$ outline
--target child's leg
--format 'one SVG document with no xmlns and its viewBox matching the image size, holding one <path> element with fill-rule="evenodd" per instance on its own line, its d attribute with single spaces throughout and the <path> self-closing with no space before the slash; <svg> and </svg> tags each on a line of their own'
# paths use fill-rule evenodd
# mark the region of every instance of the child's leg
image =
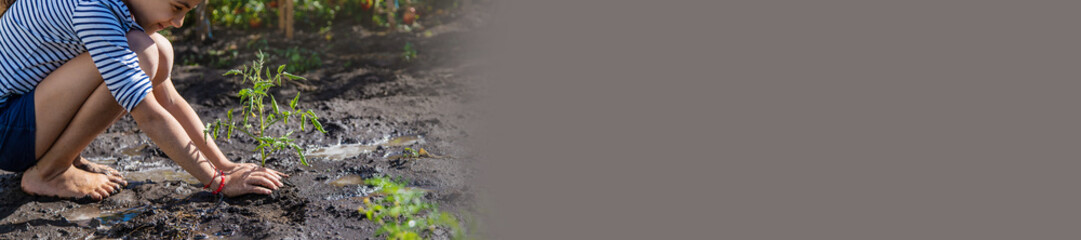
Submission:
<svg viewBox="0 0 1081 240">
<path fill-rule="evenodd" d="M 113 115 L 115 110 L 120 108 L 102 83 L 88 98 L 86 102 L 71 120 L 69 125 L 49 150 L 39 159 L 37 164 L 24 172 L 22 180 L 22 187 L 24 191 L 33 194 L 64 197 L 76 197 L 89 196 L 95 199 L 101 199 L 110 195 L 118 189 L 123 180 L 119 177 L 89 172 L 75 167 L 72 163 L 79 157 L 78 155 L 94 138 L 108 127 L 107 123 L 113 122 L 105 119 L 104 115 Z M 100 103 L 110 101 L 116 107 L 105 107 Z"/>
<path fill-rule="evenodd" d="M 173 49 L 171 43 L 163 36 L 157 33 L 150 34 L 150 36 L 158 50 L 159 55 L 157 72 L 149 76 L 163 76 L 152 79 L 152 85 L 155 92 L 155 96 L 161 104 L 167 102 L 162 96 L 170 96 L 160 91 L 166 85 L 170 90 L 175 91 L 172 87 L 169 77 L 171 74 L 173 59 Z M 74 163 L 75 166 L 84 170 L 98 173 L 115 175 L 121 177 L 118 171 L 109 167 L 91 162 L 81 157 L 77 157 Z M 120 118 L 123 114 L 118 114 L 114 122 Z M 169 82 L 168 85 L 164 83 Z M 113 124 L 107 124 L 111 126 Z"/>
<path fill-rule="evenodd" d="M 35 103 L 38 131 L 36 141 L 37 164 L 23 174 L 22 184 L 23 190 L 30 193 L 63 197 L 76 197 L 89 196 L 98 199 L 106 197 L 123 182 L 122 178 L 89 172 L 73 167 L 73 162 L 77 159 L 80 152 L 112 123 L 123 111 L 106 88 L 95 66 L 86 53 L 68 62 L 52 73 L 35 88 Z M 151 78 L 155 78 L 158 54 L 153 42 L 145 33 L 134 31 L 128 34 L 129 44 L 138 55 L 141 67 Z"/>
<path fill-rule="evenodd" d="M 165 103 L 161 96 L 168 96 L 168 94 L 159 93 L 164 81 L 170 81 L 169 78 L 172 73 L 173 65 L 173 43 L 164 37 L 156 33 L 151 35 L 149 39 L 154 40 L 154 44 L 158 49 L 158 70 L 148 76 L 162 76 L 158 78 L 151 78 L 155 93 L 159 103 Z M 81 157 L 76 157 L 75 166 L 80 169 L 96 173 L 109 174 L 120 176 L 120 173 L 108 166 L 92 162 Z M 123 112 L 119 112 L 114 122 L 122 117 Z M 142 62 L 142 57 L 138 60 Z M 172 86 L 172 81 L 168 85 Z M 113 125 L 111 123 L 107 125 Z"/>
</svg>

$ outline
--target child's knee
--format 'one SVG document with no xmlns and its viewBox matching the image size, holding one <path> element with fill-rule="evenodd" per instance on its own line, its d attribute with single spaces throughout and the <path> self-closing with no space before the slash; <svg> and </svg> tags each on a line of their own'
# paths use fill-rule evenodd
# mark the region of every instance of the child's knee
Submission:
<svg viewBox="0 0 1081 240">
<path fill-rule="evenodd" d="M 156 74 L 161 64 L 160 50 L 155 41 L 147 34 L 141 31 L 133 30 L 126 35 L 129 47 L 135 52 L 138 57 L 139 63 L 141 68 L 152 80 L 157 78 Z"/>
</svg>

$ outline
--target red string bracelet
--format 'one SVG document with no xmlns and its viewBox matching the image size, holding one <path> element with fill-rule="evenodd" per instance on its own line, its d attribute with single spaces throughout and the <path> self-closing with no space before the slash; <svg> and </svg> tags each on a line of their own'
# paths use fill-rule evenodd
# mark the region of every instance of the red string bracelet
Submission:
<svg viewBox="0 0 1081 240">
<path fill-rule="evenodd" d="M 210 182 L 209 182 L 205 185 L 204 185 L 203 189 L 208 189 L 212 184 L 214 179 L 218 177 L 216 176 L 212 176 L 212 178 Z M 216 168 L 215 170 L 217 170 Z"/>
<path fill-rule="evenodd" d="M 220 170 L 219 169 L 219 174 L 221 174 L 221 181 L 218 189 L 211 193 L 214 194 L 219 194 L 223 189 L 224 185 L 225 177 L 224 173 Z"/>
</svg>

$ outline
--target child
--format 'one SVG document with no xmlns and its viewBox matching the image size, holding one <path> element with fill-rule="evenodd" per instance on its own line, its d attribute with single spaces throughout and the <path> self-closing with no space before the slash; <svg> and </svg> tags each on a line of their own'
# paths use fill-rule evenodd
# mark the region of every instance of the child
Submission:
<svg viewBox="0 0 1081 240">
<path fill-rule="evenodd" d="M 29 194 L 74 198 L 89 197 L 100 200 L 117 192 L 126 182 L 116 170 L 87 161 L 80 154 L 94 139 L 126 112 L 131 114 L 137 124 L 170 158 L 200 181 L 215 194 L 235 196 L 251 193 L 268 194 L 282 186 L 283 173 L 248 163 L 238 164 L 227 160 L 212 139 L 204 139 L 202 122 L 186 101 L 179 95 L 170 79 L 173 56 L 171 42 L 155 32 L 168 27 L 180 27 L 185 14 L 203 0 L 0 0 L 0 8 L 7 7 L 0 17 L 0 169 L 22 173 L 21 189 Z"/>
</svg>

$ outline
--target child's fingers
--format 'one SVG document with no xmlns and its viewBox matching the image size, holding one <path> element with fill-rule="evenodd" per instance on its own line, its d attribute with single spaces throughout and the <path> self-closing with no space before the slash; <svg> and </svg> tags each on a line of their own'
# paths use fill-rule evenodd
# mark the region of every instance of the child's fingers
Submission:
<svg viewBox="0 0 1081 240">
<path fill-rule="evenodd" d="M 287 175 L 281 172 L 268 168 L 262 167 L 257 168 L 257 170 L 263 171 L 268 173 L 272 173 L 279 176 L 287 176 Z"/>
<path fill-rule="evenodd" d="M 262 172 L 263 173 L 267 174 L 265 175 L 274 178 L 279 183 L 281 183 L 281 179 L 283 178 L 282 173 L 269 169 L 264 168 Z M 282 186 L 282 184 L 279 184 L 279 186 Z"/>
<path fill-rule="evenodd" d="M 287 177 L 289 177 L 289 175 L 275 170 L 269 169 L 267 170 L 271 171 L 276 174 L 280 176 Z"/>
<path fill-rule="evenodd" d="M 270 173 L 264 172 L 253 172 L 250 176 L 255 177 L 265 178 L 272 182 L 274 186 L 279 187 L 281 187 L 280 183 L 280 179 L 279 179 L 274 175 Z"/>
<path fill-rule="evenodd" d="M 258 176 L 262 176 L 267 178 L 273 182 L 274 186 L 279 187 L 279 188 L 283 186 L 280 177 L 271 173 L 255 173 L 252 175 L 258 174 Z"/>
<path fill-rule="evenodd" d="M 265 187 L 269 189 L 277 190 L 279 188 L 272 181 L 265 177 L 253 176 L 245 182 L 252 185 L 256 185 Z"/>
<path fill-rule="evenodd" d="M 247 185 L 247 189 L 246 192 L 249 193 L 268 195 L 272 193 L 272 190 L 263 187 L 252 185 Z"/>
</svg>

